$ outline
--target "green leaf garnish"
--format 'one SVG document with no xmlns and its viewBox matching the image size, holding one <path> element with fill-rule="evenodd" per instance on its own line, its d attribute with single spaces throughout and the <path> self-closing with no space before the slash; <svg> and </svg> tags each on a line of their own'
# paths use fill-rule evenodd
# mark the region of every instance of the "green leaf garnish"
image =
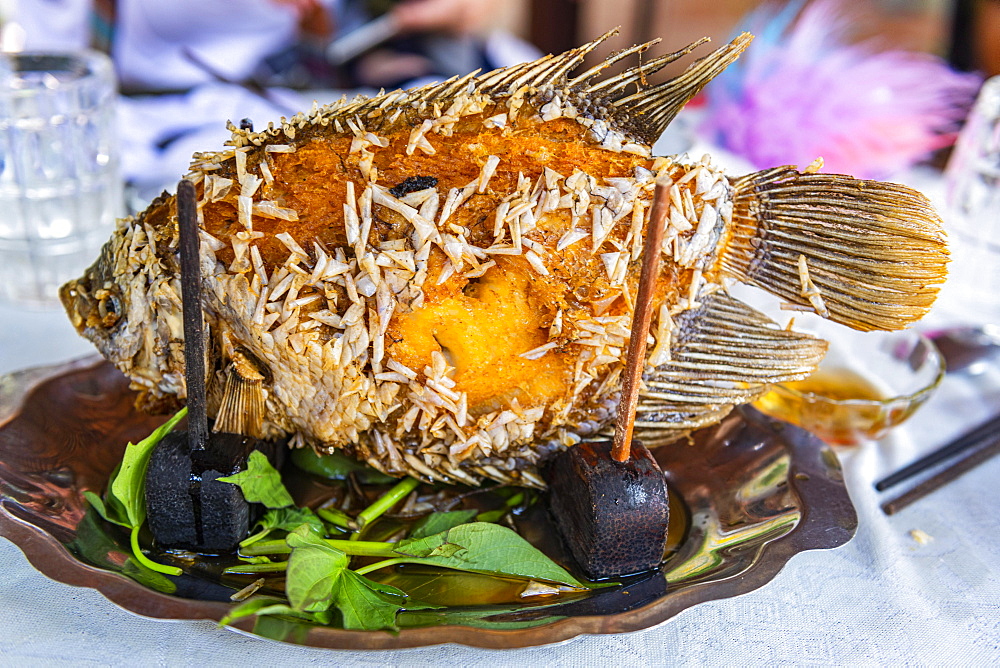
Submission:
<svg viewBox="0 0 1000 668">
<path fill-rule="evenodd" d="M 415 523 L 409 535 L 410 540 L 421 539 L 448 530 L 472 520 L 478 514 L 475 509 L 440 512 L 434 512 Z"/>
<path fill-rule="evenodd" d="M 98 494 L 90 490 L 84 490 L 82 494 L 94 510 L 103 518 L 107 521 L 124 526 L 128 527 L 127 524 L 117 519 L 122 514 L 116 509 L 112 510 L 107 508 L 103 500 Z"/>
<path fill-rule="evenodd" d="M 294 609 L 300 611 L 313 611 L 329 609 L 332 601 L 335 584 L 349 563 L 349 557 L 343 552 L 330 546 L 306 527 L 301 527 L 288 535 L 286 541 L 292 549 L 286 573 L 286 596 Z"/>
<path fill-rule="evenodd" d="M 418 563 L 479 573 L 548 581 L 583 589 L 591 587 L 579 581 L 514 531 L 504 526 L 482 522 L 458 525 L 450 530 L 424 538 L 400 541 L 393 551 L 403 557 L 411 557 Z M 465 549 L 457 550 L 450 546 L 459 546 Z"/>
<path fill-rule="evenodd" d="M 284 486 L 279 473 L 270 463 L 265 455 L 258 450 L 254 450 L 249 457 L 247 470 L 225 477 L 221 477 L 216 480 L 237 485 L 241 490 L 245 499 L 249 502 L 261 503 L 271 509 L 293 506 L 294 500 Z"/>
<path fill-rule="evenodd" d="M 374 582 L 348 569 L 349 557 L 311 532 L 307 526 L 300 526 L 285 539 L 292 549 L 285 577 L 286 594 L 294 611 L 316 613 L 335 607 L 341 612 L 344 628 L 363 630 L 396 629 L 395 617 L 407 598 L 405 593 L 391 586 Z"/>
<path fill-rule="evenodd" d="M 290 533 L 302 525 L 308 525 L 317 535 L 323 535 L 326 528 L 322 520 L 309 508 L 284 507 L 268 510 L 257 523 L 259 531 L 240 542 L 240 547 L 246 547 L 266 537 L 274 531 L 284 531 Z"/>
<path fill-rule="evenodd" d="M 180 568 L 157 563 L 145 556 L 138 545 L 138 533 L 146 519 L 145 496 L 145 474 L 153 450 L 187 413 L 186 406 L 137 444 L 127 443 L 122 461 L 116 470 L 103 500 L 91 491 L 85 491 L 84 495 L 98 513 L 106 520 L 131 530 L 131 546 L 136 562 L 153 571 L 175 576 L 183 573 Z"/>
<path fill-rule="evenodd" d="M 291 453 L 291 460 L 297 467 L 309 473 L 331 480 L 346 480 L 351 473 L 355 473 L 359 482 L 363 484 L 382 484 L 395 482 L 394 478 L 384 474 L 361 462 L 338 452 L 327 454 L 319 454 L 312 448 L 295 448 Z"/>
<path fill-rule="evenodd" d="M 362 531 L 416 490 L 420 482 L 414 479 L 397 480 L 392 488 L 353 517 L 332 507 L 317 511 L 296 507 L 280 476 L 262 452 L 251 452 L 246 470 L 217 480 L 237 485 L 248 502 L 261 503 L 269 509 L 256 524 L 257 532 L 241 542 L 241 560 L 249 562 L 226 570 L 236 573 L 283 573 L 286 599 L 253 598 L 234 608 L 220 624 L 251 616 L 290 628 L 307 628 L 309 624 L 334 625 L 353 630 L 397 630 L 402 625 L 420 625 L 441 617 L 434 612 L 420 617 L 415 612 L 435 607 L 409 597 L 406 591 L 368 579 L 365 574 L 396 564 L 416 564 L 487 576 L 557 583 L 581 591 L 605 585 L 582 583 L 510 528 L 477 520 L 498 519 L 526 501 L 524 491 L 511 491 L 502 508 L 479 514 L 474 509 L 431 513 L 413 525 L 407 538 L 398 542 L 364 541 Z M 145 521 L 145 474 L 153 449 L 187 413 L 184 409 L 136 445 L 129 444 L 103 498 L 89 491 L 83 492 L 98 516 L 128 529 L 132 554 L 126 565 L 129 575 L 160 591 L 170 591 L 175 584 L 158 574 L 180 575 L 180 569 L 153 562 L 139 549 L 139 532 Z M 298 454 L 305 450 L 292 453 L 299 467 L 335 480 L 357 470 L 358 464 L 341 467 L 346 458 Z M 383 559 L 351 570 L 351 558 L 356 556 Z M 482 610 L 472 616 L 485 627 L 507 624 L 486 619 Z M 287 554 L 287 561 L 275 560 L 261 556 Z M 420 587 L 412 583 L 404 586 L 416 595 Z M 403 572 L 402 581 L 414 575 Z M 268 536 L 279 532 L 277 541 Z"/>
<path fill-rule="evenodd" d="M 120 508 L 124 510 L 126 517 L 120 519 L 128 523 L 123 525 L 134 529 L 142 525 L 146 518 L 145 499 L 145 474 L 153 448 L 188 414 L 185 406 L 170 419 L 137 444 L 129 443 L 126 447 L 120 468 L 112 481 L 107 494 L 106 503 L 107 510 L 113 510 L 116 501 L 120 504 Z"/>
<path fill-rule="evenodd" d="M 372 581 L 350 570 L 345 569 L 338 580 L 334 594 L 335 604 L 342 616 L 344 628 L 359 630 L 378 630 L 382 629 L 397 630 L 396 617 L 406 599 L 406 593 L 393 587 Z"/>
</svg>

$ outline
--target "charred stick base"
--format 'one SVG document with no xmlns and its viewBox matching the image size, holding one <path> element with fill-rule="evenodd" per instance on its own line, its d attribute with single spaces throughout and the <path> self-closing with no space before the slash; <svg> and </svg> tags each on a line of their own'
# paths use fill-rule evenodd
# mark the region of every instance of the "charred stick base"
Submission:
<svg viewBox="0 0 1000 668">
<path fill-rule="evenodd" d="M 283 444 L 258 440 L 232 433 L 212 433 L 204 450 L 191 450 L 188 433 L 175 431 L 167 435 L 153 451 L 146 474 L 146 504 L 149 527 L 158 545 L 165 548 L 183 548 L 208 553 L 232 552 L 246 536 L 260 509 L 246 501 L 238 485 L 216 481 L 245 469 L 249 455 L 255 449 L 261 450 L 274 463 L 284 450 Z"/>
<path fill-rule="evenodd" d="M 667 487 L 662 471 L 648 450 L 638 441 L 632 441 L 630 458 L 620 463 L 611 457 L 612 441 L 581 443 L 560 453 L 546 469 L 550 513 L 572 555 L 590 579 L 614 578 L 657 568 L 661 563 L 666 543 L 669 517 Z"/>
</svg>

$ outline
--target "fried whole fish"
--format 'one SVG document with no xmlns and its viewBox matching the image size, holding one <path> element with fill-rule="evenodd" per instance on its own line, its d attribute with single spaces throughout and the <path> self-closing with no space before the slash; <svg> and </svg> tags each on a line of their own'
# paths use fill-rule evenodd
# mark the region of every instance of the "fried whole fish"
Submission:
<svg viewBox="0 0 1000 668">
<path fill-rule="evenodd" d="M 577 76 L 569 76 L 609 34 L 576 50 L 527 64 L 313 109 L 259 132 L 235 127 L 227 149 L 195 156 L 188 178 L 197 183 L 202 234 L 202 297 L 209 344 L 206 379 L 215 429 L 262 436 L 292 435 L 293 445 L 344 450 L 390 474 L 475 484 L 483 478 L 541 486 L 536 465 L 553 451 L 595 436 L 614 420 L 653 185 L 666 179 L 672 195 L 635 436 L 652 446 L 721 419 L 733 406 L 755 399 L 769 383 L 804 378 L 825 352 L 825 342 L 781 328 L 725 292 L 726 280 L 762 286 L 795 308 L 809 310 L 858 329 L 896 329 L 916 320 L 929 308 L 945 275 L 947 247 L 939 218 L 923 195 L 904 187 L 783 166 L 732 179 L 706 160 L 651 156 L 651 145 L 684 104 L 746 48 L 752 38 L 745 33 L 665 83 L 649 86 L 646 77 L 699 46 L 700 42 L 601 80 L 604 68 L 650 46 L 632 46 Z M 76 328 L 131 379 L 144 409 L 167 410 L 186 398 L 175 198 L 164 194 L 135 218 L 125 218 L 86 275 L 62 287 L 61 298 Z"/>
</svg>

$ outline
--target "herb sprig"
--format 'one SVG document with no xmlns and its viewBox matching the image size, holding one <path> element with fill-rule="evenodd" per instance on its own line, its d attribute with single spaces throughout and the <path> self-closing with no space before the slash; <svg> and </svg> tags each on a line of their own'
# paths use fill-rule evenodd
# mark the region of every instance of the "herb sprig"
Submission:
<svg viewBox="0 0 1000 668">
<path fill-rule="evenodd" d="M 255 451 L 249 456 L 247 470 L 217 480 L 239 486 L 247 501 L 264 505 L 267 509 L 255 525 L 255 532 L 240 544 L 239 558 L 245 563 L 225 569 L 229 574 L 275 574 L 284 580 L 285 598 L 253 597 L 234 608 L 220 623 L 224 625 L 248 616 L 285 618 L 355 630 L 398 630 L 397 616 L 401 611 L 428 610 L 439 607 L 419 602 L 402 590 L 366 577 L 375 571 L 402 564 L 416 564 L 498 577 L 549 582 L 569 591 L 583 591 L 600 586 L 578 580 L 511 529 L 494 523 L 525 499 L 523 493 L 510 494 L 504 507 L 494 511 L 456 510 L 433 512 L 413 524 L 403 538 L 393 541 L 364 540 L 364 530 L 416 490 L 420 481 L 408 477 L 397 482 L 392 488 L 353 517 L 336 508 L 296 507 L 278 472 L 261 452 Z M 160 574 L 181 575 L 181 569 L 150 560 L 139 546 L 139 533 L 145 521 L 145 472 L 153 449 L 187 413 L 184 408 L 144 440 L 128 446 L 103 499 L 90 491 L 84 495 L 103 519 L 129 529 L 131 547 L 138 565 Z M 307 462 L 307 470 L 336 477 L 357 472 L 354 464 L 316 462 L 300 456 L 292 459 Z M 375 558 L 373 562 L 351 568 L 354 557 Z M 373 473 L 372 478 L 380 483 L 389 479 Z"/>
<path fill-rule="evenodd" d="M 225 625 L 245 616 L 280 615 L 321 624 L 335 623 L 349 630 L 397 630 L 396 617 L 400 611 L 434 608 L 415 600 L 400 589 L 367 578 L 368 573 L 399 564 L 418 564 L 500 577 L 551 582 L 572 590 L 584 591 L 595 586 L 578 580 L 512 530 L 501 525 L 478 521 L 475 509 L 432 513 L 413 525 L 405 538 L 397 541 L 360 540 L 364 528 L 409 495 L 420 483 L 411 477 L 402 480 L 352 519 L 344 522 L 340 512 L 332 513 L 334 521 L 324 530 L 318 530 L 328 512 L 323 508 L 316 514 L 305 508 L 286 507 L 270 509 L 258 524 L 262 530 L 244 541 L 239 555 L 248 563 L 226 569 L 231 574 L 284 573 L 286 600 L 252 598 L 230 612 L 220 623 Z M 281 484 L 276 471 L 262 475 L 259 470 L 254 474 L 232 476 L 224 480 L 240 486 L 246 498 L 286 497 L 275 489 Z M 375 562 L 351 569 L 352 557 L 381 558 Z M 283 539 L 262 540 L 267 535 L 278 530 L 287 532 Z M 524 495 L 513 495 L 512 502 L 519 503 Z M 286 561 L 271 560 L 286 555 Z"/>
</svg>

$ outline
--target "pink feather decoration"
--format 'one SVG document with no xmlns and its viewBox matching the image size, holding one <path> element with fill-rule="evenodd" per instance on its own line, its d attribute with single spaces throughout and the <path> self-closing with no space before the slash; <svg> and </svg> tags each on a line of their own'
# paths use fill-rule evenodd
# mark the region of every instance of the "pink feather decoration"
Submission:
<svg viewBox="0 0 1000 668">
<path fill-rule="evenodd" d="M 749 15 L 747 29 L 759 36 L 745 54 L 707 89 L 707 115 L 700 128 L 715 143 L 748 159 L 757 169 L 786 164 L 805 166 L 818 157 L 824 158 L 824 171 L 846 173 L 865 178 L 882 178 L 905 169 L 937 149 L 952 144 L 980 84 L 979 76 L 954 72 L 940 59 L 932 55 L 899 51 L 878 52 L 869 44 L 846 44 L 849 23 L 841 4 L 833 0 L 818 0 L 802 8 L 802 2 L 793 2 L 781 9 L 763 8 Z"/>
</svg>

